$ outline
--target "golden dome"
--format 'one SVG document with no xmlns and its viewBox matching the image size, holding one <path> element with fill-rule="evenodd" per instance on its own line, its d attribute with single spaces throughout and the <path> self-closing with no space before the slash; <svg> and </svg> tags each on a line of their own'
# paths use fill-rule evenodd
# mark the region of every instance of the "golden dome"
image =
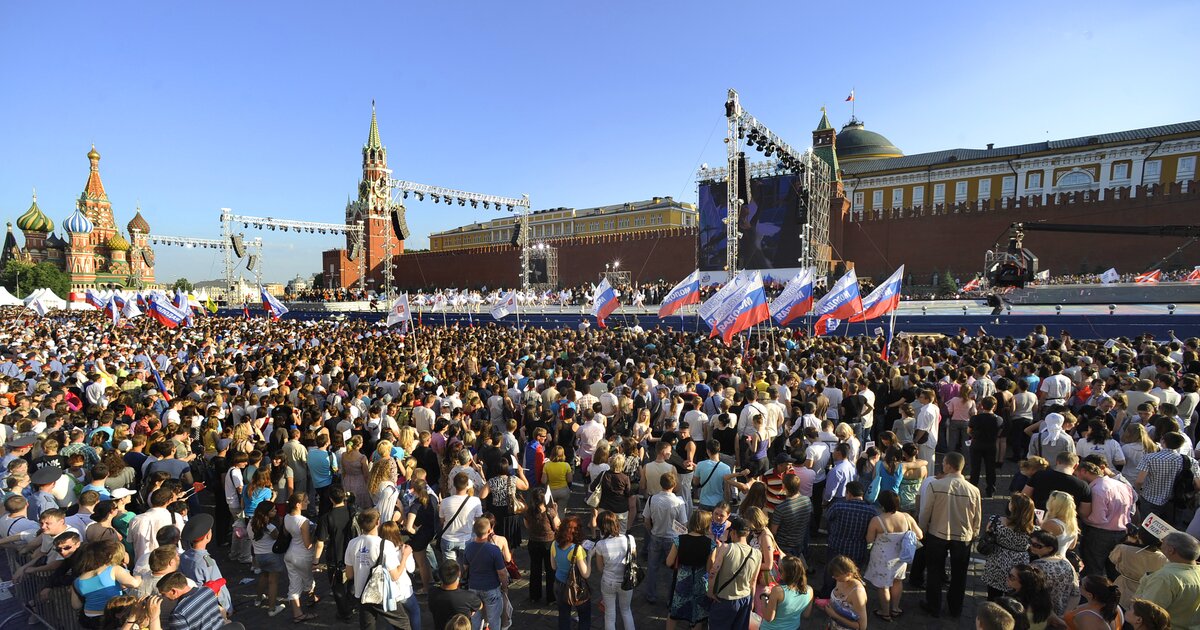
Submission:
<svg viewBox="0 0 1200 630">
<path fill-rule="evenodd" d="M 115 232 L 108 240 L 106 245 L 110 251 L 127 251 L 131 248 L 129 243 L 119 232 Z"/>
<path fill-rule="evenodd" d="M 99 160 L 101 156 L 96 150 L 94 144 L 93 144 L 90 151 L 88 152 L 87 156 L 89 160 Z"/>
</svg>

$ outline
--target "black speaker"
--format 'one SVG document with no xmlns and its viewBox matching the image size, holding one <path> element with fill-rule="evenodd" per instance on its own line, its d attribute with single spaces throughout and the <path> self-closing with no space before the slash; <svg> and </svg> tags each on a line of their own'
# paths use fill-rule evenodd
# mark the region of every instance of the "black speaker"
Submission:
<svg viewBox="0 0 1200 630">
<path fill-rule="evenodd" d="M 347 255 L 349 261 L 354 261 L 358 258 L 361 253 L 361 244 L 356 242 L 350 248 Z"/>
<path fill-rule="evenodd" d="M 243 236 L 240 234 L 231 235 L 231 245 L 235 255 L 240 259 L 244 257 L 246 252 L 243 240 Z"/>
<path fill-rule="evenodd" d="M 258 255 L 251 254 L 247 259 L 246 269 L 249 271 L 254 271 L 258 261 Z"/>
<path fill-rule="evenodd" d="M 391 214 L 391 219 L 394 232 L 399 240 L 406 240 L 410 234 L 402 206 L 393 206 Z"/>
<path fill-rule="evenodd" d="M 737 161 L 738 165 L 738 178 L 737 182 L 738 190 L 738 198 L 741 203 L 742 208 L 748 209 L 751 202 L 750 185 L 750 177 L 747 160 L 744 152 L 739 152 Z"/>
<path fill-rule="evenodd" d="M 520 247 L 521 231 L 521 223 L 519 222 L 515 224 L 510 242 L 513 247 Z"/>
</svg>

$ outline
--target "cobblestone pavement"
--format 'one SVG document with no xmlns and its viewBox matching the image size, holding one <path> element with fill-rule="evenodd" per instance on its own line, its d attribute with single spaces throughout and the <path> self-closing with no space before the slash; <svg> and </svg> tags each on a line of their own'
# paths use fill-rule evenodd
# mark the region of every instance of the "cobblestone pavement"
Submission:
<svg viewBox="0 0 1200 630">
<path fill-rule="evenodd" d="M 949 619 L 944 615 L 938 619 L 930 618 L 917 606 L 924 592 L 906 584 L 902 602 L 903 616 L 890 623 L 871 616 L 869 628 L 895 630 L 929 630 L 945 628 L 972 628 L 975 609 L 978 603 L 986 600 L 986 588 L 979 579 L 983 561 L 975 559 L 971 563 L 963 615 L 957 620 Z M 256 577 L 246 567 L 226 561 L 227 548 L 218 548 L 213 553 L 221 563 L 235 600 L 236 612 L 234 618 L 251 630 L 264 628 L 292 626 L 289 611 L 272 618 L 267 616 L 265 609 L 254 607 L 252 599 L 257 590 L 257 583 L 240 584 L 242 580 Z M 513 582 L 511 589 L 512 604 L 514 609 L 513 630 L 549 630 L 559 628 L 557 607 L 529 602 L 527 573 L 528 559 L 527 550 L 523 547 L 513 551 L 518 565 L 523 567 L 524 578 Z M 643 630 L 666 628 L 667 610 L 666 597 L 660 597 L 658 605 L 649 605 L 638 592 L 632 599 L 636 627 Z M 328 595 L 328 576 L 323 572 L 317 574 L 318 594 L 324 599 L 313 610 L 320 618 L 300 625 L 314 627 L 347 627 L 347 623 L 336 620 L 332 600 Z M 819 585 L 825 560 L 824 536 L 819 536 L 810 544 L 810 584 Z M 604 628 L 604 614 L 599 608 L 599 579 L 594 573 L 591 581 L 594 593 L 591 628 Z M 984 516 L 1002 512 L 1006 495 L 1000 491 L 995 498 L 984 498 Z M 1016 465 L 1008 462 L 998 473 L 997 488 L 1007 489 Z M 826 617 L 815 609 L 812 617 L 803 621 L 802 628 L 825 628 Z M 425 602 L 425 595 L 418 595 L 422 605 L 424 629 L 435 630 Z M 571 501 L 571 511 L 582 513 L 584 508 L 582 492 L 574 491 Z M 877 603 L 877 592 L 869 587 L 868 611 L 873 611 Z M 633 531 L 641 539 L 642 530 L 639 524 Z M 667 580 L 662 577 L 661 592 L 665 592 Z M 281 592 L 286 591 L 286 583 L 280 583 Z"/>
</svg>

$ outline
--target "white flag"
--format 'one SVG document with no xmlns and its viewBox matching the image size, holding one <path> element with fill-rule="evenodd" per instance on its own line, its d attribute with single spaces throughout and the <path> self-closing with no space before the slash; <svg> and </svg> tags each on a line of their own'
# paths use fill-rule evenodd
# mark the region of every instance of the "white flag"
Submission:
<svg viewBox="0 0 1200 630">
<path fill-rule="evenodd" d="M 491 311 L 492 318 L 500 320 L 513 312 L 517 307 L 517 295 L 515 291 L 511 291 L 504 295 Z"/>
<path fill-rule="evenodd" d="M 1040 271 L 1035 275 L 1035 279 L 1040 282 L 1045 282 L 1049 280 L 1050 275 L 1048 269 Z"/>
<path fill-rule="evenodd" d="M 120 314 L 128 320 L 131 320 L 144 314 L 137 305 L 137 299 L 126 299 L 125 305 Z"/>
<path fill-rule="evenodd" d="M 1111 268 L 1101 274 L 1100 279 L 1103 284 L 1107 284 L 1114 283 L 1118 281 L 1120 277 L 1118 273 L 1115 268 Z"/>
<path fill-rule="evenodd" d="M 39 316 L 44 317 L 48 313 L 49 309 L 41 300 L 40 298 L 36 298 L 26 307 L 37 313 Z"/>
<path fill-rule="evenodd" d="M 388 327 L 398 323 L 411 321 L 411 311 L 409 306 L 408 293 L 401 293 L 391 306 L 386 322 Z"/>
</svg>

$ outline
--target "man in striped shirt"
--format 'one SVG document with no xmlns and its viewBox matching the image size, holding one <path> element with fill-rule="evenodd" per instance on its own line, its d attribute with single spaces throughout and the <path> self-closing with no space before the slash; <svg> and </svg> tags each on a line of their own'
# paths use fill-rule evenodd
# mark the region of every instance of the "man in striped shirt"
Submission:
<svg viewBox="0 0 1200 630">
<path fill-rule="evenodd" d="M 225 624 L 225 618 L 221 611 L 217 598 L 211 589 L 201 586 L 191 586 L 183 573 L 177 571 L 159 579 L 158 590 L 165 598 L 174 601 L 176 605 L 169 618 L 168 630 L 216 630 Z"/>
</svg>

